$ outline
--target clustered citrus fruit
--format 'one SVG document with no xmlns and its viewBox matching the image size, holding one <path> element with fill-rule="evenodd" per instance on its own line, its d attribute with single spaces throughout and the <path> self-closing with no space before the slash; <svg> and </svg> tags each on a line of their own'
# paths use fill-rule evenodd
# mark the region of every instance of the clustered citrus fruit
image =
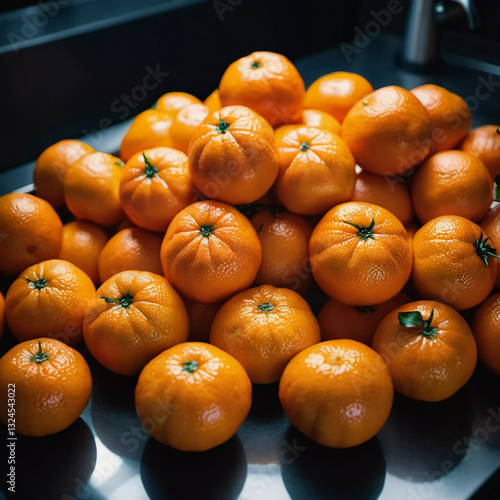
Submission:
<svg viewBox="0 0 500 500">
<path fill-rule="evenodd" d="M 136 116 L 122 140 L 119 156 L 96 150 L 77 140 L 63 140 L 47 148 L 37 160 L 33 176 L 37 195 L 13 193 L 0 197 L 0 272 L 8 285 L 0 296 L 0 333 L 18 343 L 0 359 L 0 419 L 8 425 L 9 386 L 16 383 L 17 432 L 37 437 L 61 431 L 76 421 L 88 402 L 93 382 L 86 361 L 74 347 L 84 340 L 89 353 L 104 367 L 120 375 L 138 376 L 134 404 L 143 427 L 155 440 L 183 451 L 205 451 L 229 440 L 246 418 L 252 404 L 252 384 L 279 384 L 279 400 L 291 424 L 311 439 L 327 447 L 350 448 L 371 439 L 383 426 L 390 414 L 395 391 L 419 401 L 439 401 L 450 397 L 468 382 L 479 358 L 494 374 L 500 375 L 500 272 L 500 207 L 492 208 L 494 179 L 500 172 L 500 127 L 488 124 L 471 131 L 471 112 L 462 97 L 430 83 L 410 90 L 395 85 L 374 89 L 366 79 L 354 73 L 334 72 L 320 77 L 307 88 L 297 68 L 284 56 L 270 52 L 255 52 L 232 63 L 223 74 L 219 86 L 203 101 L 185 92 L 167 92 L 153 106 Z M 458 311 L 477 307 L 470 326 Z"/>
</svg>

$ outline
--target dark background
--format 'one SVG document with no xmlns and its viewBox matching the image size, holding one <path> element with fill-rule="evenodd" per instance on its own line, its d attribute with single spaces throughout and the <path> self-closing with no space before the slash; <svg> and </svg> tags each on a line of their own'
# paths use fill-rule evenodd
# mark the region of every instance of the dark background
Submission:
<svg viewBox="0 0 500 500">
<path fill-rule="evenodd" d="M 150 106 L 165 92 L 183 90 L 204 99 L 218 84 L 221 74 L 230 62 L 255 50 L 277 51 L 293 59 L 329 48 L 343 41 L 349 41 L 373 19 L 372 12 L 387 8 L 388 0 L 194 0 L 172 2 L 155 0 L 16 0 L 3 0 L 0 5 L 0 101 L 2 117 L 0 124 L 0 171 L 34 159 L 49 145 L 64 138 L 76 138 L 97 131 L 104 131 L 112 124 L 130 118 Z M 498 21 L 500 17 L 500 2 L 493 0 L 475 0 L 481 20 L 481 27 L 472 36 L 463 22 L 454 23 L 448 29 L 458 34 L 457 40 L 469 45 L 479 42 L 479 52 L 490 52 L 500 60 Z M 141 84 L 149 66 L 170 73 L 155 89 L 142 94 L 125 110 L 118 112 L 117 100 Z M 402 33 L 406 12 L 393 16 L 385 30 Z M 44 8 L 57 4 L 57 15 L 47 17 L 43 24 Z M 43 25 L 31 31 L 26 25 L 35 22 L 37 14 Z M 153 12 L 144 11 L 150 5 L 157 9 Z M 409 0 L 401 0 L 401 5 L 407 6 Z"/>
</svg>

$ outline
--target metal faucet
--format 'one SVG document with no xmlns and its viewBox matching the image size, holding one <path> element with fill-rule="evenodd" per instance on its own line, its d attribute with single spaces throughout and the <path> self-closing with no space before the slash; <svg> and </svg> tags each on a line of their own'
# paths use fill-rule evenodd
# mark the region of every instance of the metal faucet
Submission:
<svg viewBox="0 0 500 500">
<path fill-rule="evenodd" d="M 479 23 L 473 0 L 446 0 L 437 2 L 433 0 L 411 0 L 408 13 L 402 50 L 397 59 L 398 64 L 404 68 L 411 71 L 422 72 L 435 67 L 439 61 L 438 34 L 438 26 L 448 21 L 461 17 L 467 17 L 469 29 L 475 29 Z"/>
</svg>

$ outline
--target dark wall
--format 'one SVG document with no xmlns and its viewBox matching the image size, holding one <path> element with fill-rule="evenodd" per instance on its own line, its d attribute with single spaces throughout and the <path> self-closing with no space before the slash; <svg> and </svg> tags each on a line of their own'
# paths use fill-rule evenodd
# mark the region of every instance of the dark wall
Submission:
<svg viewBox="0 0 500 500">
<path fill-rule="evenodd" d="M 213 1 L 206 2 L 85 34 L 0 55 L 0 94 L 2 101 L 1 142 L 5 144 L 0 161 L 0 170 L 36 158 L 45 147 L 63 138 L 78 137 L 128 118 L 151 106 L 163 92 L 182 90 L 204 98 L 216 87 L 223 72 L 230 62 L 255 50 L 277 51 L 293 58 L 329 47 L 349 37 L 354 22 L 355 4 L 350 0 L 313 0 L 305 3 L 301 0 L 288 0 L 286 4 L 261 0 L 222 0 L 222 4 L 231 8 L 217 10 Z M 151 73 L 157 74 L 156 81 L 147 75 Z"/>
</svg>

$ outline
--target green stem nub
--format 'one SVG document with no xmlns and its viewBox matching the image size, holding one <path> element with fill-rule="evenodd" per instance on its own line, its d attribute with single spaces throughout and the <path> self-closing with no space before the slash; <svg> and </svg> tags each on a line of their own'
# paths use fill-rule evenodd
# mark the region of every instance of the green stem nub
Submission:
<svg viewBox="0 0 500 500">
<path fill-rule="evenodd" d="M 219 124 L 215 129 L 217 133 L 225 134 L 227 130 L 228 131 L 230 127 L 230 126 L 224 119 L 220 118 L 219 120 Z"/>
<path fill-rule="evenodd" d="M 133 302 L 133 297 L 127 291 L 127 293 L 123 295 L 120 299 L 115 299 L 107 297 L 101 296 L 100 298 L 105 300 L 106 303 L 118 303 L 124 308 L 128 308 Z"/>
<path fill-rule="evenodd" d="M 352 306 L 356 309 L 355 310 L 363 314 L 368 313 L 372 313 L 376 312 L 377 308 L 377 306 Z"/>
<path fill-rule="evenodd" d="M 256 69 L 260 67 L 261 65 L 261 63 L 257 61 L 255 61 L 251 66 L 252 69 Z"/>
<path fill-rule="evenodd" d="M 500 259 L 500 256 L 496 254 L 496 249 L 486 242 L 491 241 L 489 237 L 484 238 L 485 235 L 481 232 L 479 240 L 476 241 L 474 245 L 476 250 L 476 254 L 483 260 L 486 266 L 489 266 L 489 262 L 488 258 L 491 257 L 498 259 Z"/>
<path fill-rule="evenodd" d="M 40 277 L 35 281 L 31 280 L 27 278 L 28 286 L 33 289 L 41 290 L 45 287 L 49 280 L 47 280 L 41 277 Z"/>
<path fill-rule="evenodd" d="M 121 159 L 117 159 L 119 160 L 115 161 L 115 165 L 119 166 L 120 167 L 124 167 L 125 165 L 125 164 Z"/>
<path fill-rule="evenodd" d="M 300 145 L 300 149 L 303 153 L 304 152 L 308 151 L 310 147 L 310 143 L 305 141 Z"/>
<path fill-rule="evenodd" d="M 419 328 L 419 333 L 426 338 L 432 338 L 436 336 L 438 332 L 437 328 L 431 326 L 434 314 L 434 309 L 432 309 L 429 318 L 425 321 L 419 311 L 402 312 L 398 313 L 399 324 L 404 327 L 415 328 Z"/>
<path fill-rule="evenodd" d="M 365 240 L 369 238 L 373 239 L 373 235 L 372 231 L 375 225 L 375 221 L 373 217 L 370 224 L 368 227 L 364 226 L 360 226 L 356 224 L 346 221 L 342 221 L 345 223 L 350 225 L 354 227 L 358 230 L 357 234 L 360 238 L 361 240 Z"/>
<path fill-rule="evenodd" d="M 38 351 L 31 357 L 31 361 L 33 361 L 39 364 L 43 363 L 43 362 L 48 360 L 50 356 L 49 355 L 48 353 L 42 350 L 41 341 L 38 341 Z"/>
<path fill-rule="evenodd" d="M 151 164 L 147 157 L 146 156 L 144 152 L 143 156 L 146 167 L 145 170 L 146 176 L 147 178 L 151 178 L 155 176 L 159 171 L 159 169 Z"/>
<path fill-rule="evenodd" d="M 496 131 L 496 133 L 500 135 L 500 127 L 499 125 Z"/>
<path fill-rule="evenodd" d="M 272 312 L 274 310 L 274 306 L 270 303 L 268 302 L 264 302 L 266 303 L 262 303 L 257 306 L 260 310 L 266 313 Z"/>
<path fill-rule="evenodd" d="M 200 227 L 200 232 L 201 236 L 208 238 L 212 233 L 214 229 L 214 225 L 206 224 L 205 224 Z"/>
<path fill-rule="evenodd" d="M 190 360 L 192 361 L 188 361 L 183 364 L 183 372 L 192 373 L 198 369 L 198 362 L 194 360 Z"/>
</svg>

